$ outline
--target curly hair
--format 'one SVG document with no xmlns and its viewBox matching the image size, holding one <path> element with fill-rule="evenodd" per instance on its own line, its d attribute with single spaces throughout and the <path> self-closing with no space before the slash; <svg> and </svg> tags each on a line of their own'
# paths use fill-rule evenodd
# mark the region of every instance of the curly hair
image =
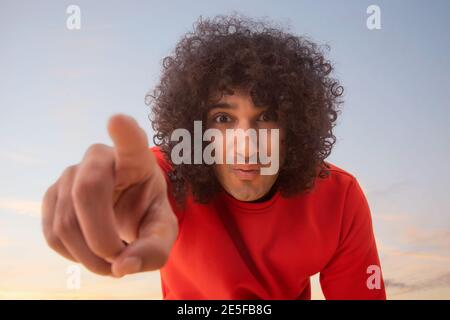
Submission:
<svg viewBox="0 0 450 320">
<path fill-rule="evenodd" d="M 236 88 L 247 88 L 256 106 L 263 106 L 286 113 L 286 156 L 284 164 L 280 169 L 277 184 L 282 195 L 287 197 L 303 191 L 309 191 L 313 188 L 316 177 L 325 178 L 329 176 L 329 165 L 324 161 L 330 154 L 336 139 L 332 132 L 339 112 L 343 90 L 338 81 L 330 76 L 334 66 L 324 57 L 324 46 L 319 46 L 307 38 L 294 35 L 263 20 L 255 20 L 235 13 L 231 15 L 220 15 L 210 19 L 199 18 L 194 24 L 194 30 L 184 35 L 176 46 L 173 53 L 163 59 L 160 83 L 146 97 L 146 103 L 153 109 L 150 118 L 155 133 L 153 140 L 169 161 L 172 148 L 177 142 L 170 141 L 171 133 L 178 128 L 185 128 L 193 134 L 194 120 L 205 120 L 211 95 L 215 92 L 232 94 Z M 178 204 L 183 204 L 187 192 L 191 192 L 196 202 L 207 203 L 220 188 L 211 165 L 201 164 L 172 165 L 174 170 L 170 174 L 174 196 Z"/>
</svg>

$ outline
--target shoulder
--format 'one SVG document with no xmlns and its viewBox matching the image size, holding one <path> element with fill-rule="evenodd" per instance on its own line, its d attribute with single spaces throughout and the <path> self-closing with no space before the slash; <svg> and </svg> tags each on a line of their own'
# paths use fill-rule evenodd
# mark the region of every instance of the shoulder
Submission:
<svg viewBox="0 0 450 320">
<path fill-rule="evenodd" d="M 364 192 L 355 174 L 341 167 L 329 162 L 325 162 L 328 166 L 329 175 L 324 178 L 316 178 L 315 183 L 310 195 L 312 201 L 320 206 L 324 206 L 333 211 L 333 209 L 343 214 L 353 212 L 358 208 L 363 209 L 363 211 L 368 211 L 368 203 Z"/>
<path fill-rule="evenodd" d="M 356 176 L 348 171 L 341 168 L 332 163 L 326 162 L 330 167 L 329 169 L 331 178 L 337 180 L 343 181 L 341 182 L 346 185 L 348 189 L 347 195 L 350 199 L 353 195 L 360 198 L 365 198 L 365 194 L 361 185 L 359 181 Z"/>
<path fill-rule="evenodd" d="M 341 179 L 348 180 L 350 181 L 355 179 L 355 175 L 346 170 L 330 162 L 326 161 L 325 160 L 325 164 L 327 164 L 329 168 L 328 169 L 333 176 Z"/>
<path fill-rule="evenodd" d="M 355 175 L 346 170 L 326 161 L 329 167 L 330 175 L 326 178 L 319 182 L 318 191 L 322 196 L 332 198 L 335 202 L 340 204 L 341 211 L 344 224 L 346 219 L 348 224 L 354 223 L 355 220 L 368 221 L 371 219 L 370 208 L 365 192 Z"/>
<path fill-rule="evenodd" d="M 357 182 L 355 175 L 347 170 L 332 163 L 327 161 L 325 161 L 329 173 L 327 177 L 323 178 L 317 178 L 314 189 L 318 192 L 324 192 L 329 195 L 338 193 L 339 194 L 344 193 Z"/>
</svg>

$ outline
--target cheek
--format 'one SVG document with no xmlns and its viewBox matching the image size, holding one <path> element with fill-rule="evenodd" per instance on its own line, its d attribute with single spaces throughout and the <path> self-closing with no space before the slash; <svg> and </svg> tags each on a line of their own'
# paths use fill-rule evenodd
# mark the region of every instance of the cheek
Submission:
<svg viewBox="0 0 450 320">
<path fill-rule="evenodd" d="M 229 183 L 230 179 L 230 173 L 227 171 L 229 171 L 226 167 L 225 165 L 221 164 L 217 165 L 214 165 L 214 172 L 216 176 L 216 177 L 221 184 L 228 183 Z"/>
</svg>

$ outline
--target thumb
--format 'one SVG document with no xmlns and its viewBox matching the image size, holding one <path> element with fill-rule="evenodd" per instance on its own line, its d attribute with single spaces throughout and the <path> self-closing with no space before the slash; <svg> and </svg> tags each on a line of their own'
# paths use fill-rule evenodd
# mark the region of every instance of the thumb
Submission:
<svg viewBox="0 0 450 320">
<path fill-rule="evenodd" d="M 163 267 L 167 260 L 171 249 L 178 235 L 178 221 L 169 204 L 167 197 L 161 197 L 161 199 L 156 200 L 151 204 L 149 209 L 143 219 L 139 228 L 139 235 L 137 239 L 123 249 L 120 255 L 113 261 L 112 268 L 112 274 L 117 277 L 121 277 L 127 274 L 131 274 L 140 272 L 157 270 Z"/>
</svg>

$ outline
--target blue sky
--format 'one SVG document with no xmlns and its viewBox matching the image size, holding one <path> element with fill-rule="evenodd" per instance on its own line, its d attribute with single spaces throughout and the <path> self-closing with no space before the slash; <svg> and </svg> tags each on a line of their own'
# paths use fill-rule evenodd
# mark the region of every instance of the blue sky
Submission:
<svg viewBox="0 0 450 320">
<path fill-rule="evenodd" d="M 117 112 L 133 115 L 152 137 L 144 95 L 158 82 L 162 58 L 169 54 L 181 36 L 192 28 L 192 24 L 201 15 L 209 17 L 236 11 L 252 17 L 265 17 L 289 27 L 291 32 L 309 37 L 321 44 L 331 45 L 328 57 L 334 62 L 336 73 L 345 88 L 345 103 L 335 132 L 338 142 L 328 160 L 355 175 L 364 189 L 371 208 L 385 278 L 389 280 L 388 295 L 393 298 L 450 298 L 450 205 L 449 199 L 450 179 L 449 159 L 450 81 L 449 1 L 443 1 L 203 1 L 61 1 L 0 1 L 0 297 L 108 297 L 112 295 L 149 298 L 159 296 L 159 279 L 157 273 L 135 276 L 117 281 L 91 275 L 84 271 L 85 283 L 80 292 L 65 291 L 65 267 L 70 264 L 47 249 L 40 231 L 39 208 L 43 193 L 68 165 L 79 162 L 86 148 L 95 142 L 110 143 L 106 130 L 107 117 Z M 81 29 L 73 31 L 66 29 L 66 9 L 71 3 L 81 7 Z M 368 30 L 366 8 L 373 3 L 381 8 L 381 30 Z M 312 296 L 321 297 L 316 284 Z"/>
</svg>

